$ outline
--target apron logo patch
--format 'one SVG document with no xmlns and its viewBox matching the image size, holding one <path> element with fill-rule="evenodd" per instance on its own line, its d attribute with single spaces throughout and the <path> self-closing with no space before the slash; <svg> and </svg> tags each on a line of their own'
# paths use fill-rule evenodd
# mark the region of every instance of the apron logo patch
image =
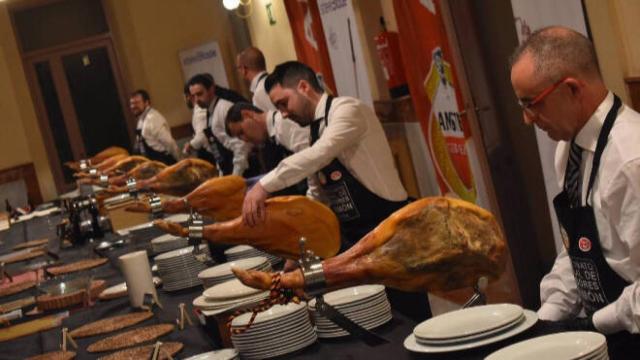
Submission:
<svg viewBox="0 0 640 360">
<path fill-rule="evenodd" d="M 590 251 L 592 246 L 591 242 L 588 238 L 584 237 L 581 237 L 578 242 L 578 246 L 581 251 L 586 252 Z"/>
<path fill-rule="evenodd" d="M 333 171 L 330 175 L 330 177 L 333 181 L 337 181 L 341 179 L 342 178 L 342 174 L 341 172 L 336 170 L 337 171 Z"/>
</svg>

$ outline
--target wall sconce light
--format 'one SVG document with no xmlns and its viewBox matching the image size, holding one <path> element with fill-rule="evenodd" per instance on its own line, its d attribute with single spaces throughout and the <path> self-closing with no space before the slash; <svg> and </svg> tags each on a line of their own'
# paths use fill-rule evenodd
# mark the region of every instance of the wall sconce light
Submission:
<svg viewBox="0 0 640 360">
<path fill-rule="evenodd" d="M 223 0 L 223 5 L 225 9 L 230 10 L 235 10 L 238 8 L 240 4 L 240 0 Z"/>
<path fill-rule="evenodd" d="M 241 18 L 245 19 L 251 16 L 253 10 L 251 6 L 252 0 L 222 0 L 224 8 L 230 11 L 235 11 L 236 15 Z"/>
</svg>

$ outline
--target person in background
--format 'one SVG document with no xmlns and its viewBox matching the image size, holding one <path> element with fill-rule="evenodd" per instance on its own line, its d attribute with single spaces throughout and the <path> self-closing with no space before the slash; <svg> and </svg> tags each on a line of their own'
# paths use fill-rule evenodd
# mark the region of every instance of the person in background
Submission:
<svg viewBox="0 0 640 360">
<path fill-rule="evenodd" d="M 130 110 L 137 119 L 136 134 L 136 140 L 133 151 L 152 160 L 156 160 L 169 165 L 173 164 L 180 159 L 178 147 L 171 134 L 170 128 L 165 118 L 155 109 L 151 107 L 151 102 L 150 97 L 147 91 L 141 89 L 132 93 L 129 100 Z"/>
<path fill-rule="evenodd" d="M 265 87 L 273 103 L 283 116 L 292 120 L 304 127 L 309 127 L 311 146 L 282 160 L 277 167 L 260 179 L 247 193 L 243 205 L 243 220 L 251 227 L 265 219 L 265 199 L 274 193 L 311 176 L 317 176 L 320 191 L 339 220 L 342 236 L 342 251 L 349 248 L 395 211 L 408 204 L 408 195 L 401 181 L 383 128 L 373 110 L 357 99 L 349 97 L 333 97 L 324 92 L 313 70 L 303 63 L 291 61 L 277 66 L 265 81 Z M 432 314 L 425 294 L 411 294 L 389 289 L 389 298 L 396 309 L 417 320 L 423 320 Z"/>
<path fill-rule="evenodd" d="M 264 87 L 265 80 L 268 75 L 266 68 L 266 62 L 263 54 L 258 48 L 250 47 L 245 49 L 237 55 L 236 62 L 237 69 L 241 77 L 249 84 L 250 90 L 253 94 L 252 103 L 263 111 L 276 110 Z"/>
<path fill-rule="evenodd" d="M 557 322 L 567 330 L 588 330 L 632 338 L 637 353 L 640 343 L 638 335 L 640 322 L 640 188 L 640 114 L 623 104 L 618 96 L 608 90 L 602 78 L 593 44 L 583 35 L 570 29 L 561 27 L 547 27 L 534 32 L 512 55 L 511 84 L 522 108 L 525 124 L 534 124 L 545 132 L 551 139 L 559 141 L 556 151 L 555 164 L 558 182 L 563 190 L 554 200 L 554 206 L 562 231 L 564 246 L 551 270 L 540 283 L 541 306 L 538 312 L 540 319 Z"/>
<path fill-rule="evenodd" d="M 274 168 L 285 158 L 309 147 L 309 130 L 288 119 L 284 118 L 278 111 L 263 111 L 251 103 L 241 102 L 233 105 L 229 111 L 225 120 L 226 131 L 230 136 L 239 138 L 256 146 L 261 146 L 266 169 L 270 170 Z M 312 176 L 278 192 L 277 195 L 306 195 L 320 201 L 320 196 L 314 176 Z"/>
<path fill-rule="evenodd" d="M 189 90 L 189 85 L 185 83 L 184 90 L 185 102 L 187 106 L 192 112 L 192 121 L 193 137 L 183 145 L 182 151 L 184 155 L 189 155 L 196 153 L 198 158 L 209 161 L 210 163 L 215 164 L 215 160 L 210 150 L 207 150 L 209 146 L 207 138 L 203 131 L 207 128 L 207 110 L 199 107 Z"/>
<path fill-rule="evenodd" d="M 202 131 L 208 141 L 207 151 L 210 152 L 221 175 L 227 175 L 231 174 L 243 176 L 249 167 L 248 157 L 252 149 L 251 145 L 241 140 L 230 137 L 226 132 L 224 123 L 227 113 L 233 104 L 232 102 L 217 96 L 213 78 L 204 74 L 198 74 L 191 78 L 188 83 L 189 91 L 195 103 L 200 107 L 206 110 L 207 121 L 206 128 Z"/>
</svg>

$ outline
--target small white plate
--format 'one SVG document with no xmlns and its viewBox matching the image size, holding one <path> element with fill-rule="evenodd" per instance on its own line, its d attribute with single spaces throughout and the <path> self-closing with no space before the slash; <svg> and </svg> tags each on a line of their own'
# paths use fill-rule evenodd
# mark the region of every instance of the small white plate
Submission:
<svg viewBox="0 0 640 360">
<path fill-rule="evenodd" d="M 377 296 L 384 292 L 385 288 L 383 285 L 363 285 L 354 287 L 346 288 L 324 294 L 324 301 L 330 305 L 334 306 L 338 306 L 355 302 L 371 297 Z M 309 302 L 309 307 L 315 308 L 315 298 Z"/>
<path fill-rule="evenodd" d="M 442 346 L 424 345 L 417 343 L 415 336 L 412 332 L 404 341 L 404 347 L 408 350 L 420 353 L 444 353 L 465 350 L 479 347 L 491 344 L 514 336 L 532 327 L 538 320 L 537 314 L 535 312 L 528 310 L 524 310 L 525 320 L 517 326 L 505 332 L 493 337 L 486 338 L 476 341 L 460 344 Z"/>
<path fill-rule="evenodd" d="M 216 301 L 229 300 L 247 297 L 258 293 L 264 291 L 264 290 L 249 287 L 243 284 L 237 279 L 233 279 L 206 289 L 202 294 L 209 300 Z"/>
<path fill-rule="evenodd" d="M 164 220 L 177 223 L 180 223 L 188 221 L 190 216 L 189 214 L 184 214 L 180 213 L 182 214 L 175 214 L 165 217 Z"/>
<path fill-rule="evenodd" d="M 240 269 L 252 269 L 257 268 L 268 262 L 267 257 L 253 257 L 231 262 L 224 263 L 207 269 L 198 274 L 198 277 L 202 279 L 209 278 L 215 278 L 225 276 L 229 276 L 233 275 L 231 268 L 236 267 Z"/>
<path fill-rule="evenodd" d="M 511 345 L 495 352 L 486 357 L 485 360 L 528 360 L 551 359 L 573 360 L 585 358 L 596 354 L 604 348 L 606 348 L 606 339 L 604 335 L 593 332 L 563 332 L 534 338 Z"/>
<path fill-rule="evenodd" d="M 158 255 L 154 259 L 156 263 L 171 259 L 176 257 L 183 256 L 189 254 L 193 251 L 194 247 L 193 246 L 190 246 L 179 249 L 178 249 Z M 203 244 L 199 246 L 201 250 L 207 249 L 207 244 Z"/>
<path fill-rule="evenodd" d="M 507 330 L 512 327 L 515 327 L 523 321 L 524 321 L 524 314 L 519 318 L 515 321 L 507 324 L 501 327 L 495 328 L 488 331 L 475 334 L 464 337 L 455 338 L 451 339 L 438 340 L 424 339 L 416 336 L 416 339 L 419 343 L 438 346 L 447 345 L 471 341 L 475 341 L 483 338 L 487 338 L 499 333 Z"/>
<path fill-rule="evenodd" d="M 184 359 L 185 360 L 232 360 L 238 358 L 238 351 L 235 349 L 219 349 L 221 350 L 216 350 L 200 354 Z"/>
<path fill-rule="evenodd" d="M 175 236 L 171 234 L 165 234 L 151 240 L 150 243 L 153 245 L 158 245 L 169 242 L 174 242 L 174 241 L 183 239 L 185 238 Z"/>
<path fill-rule="evenodd" d="M 233 255 L 244 252 L 256 250 L 256 249 L 251 246 L 247 245 L 239 245 L 228 249 L 224 251 L 224 255 Z"/>
<path fill-rule="evenodd" d="M 512 323 L 522 316 L 523 311 L 522 307 L 512 304 L 492 304 L 490 305 L 478 306 L 449 312 L 429 319 L 417 325 L 413 331 L 416 337 L 431 340 L 452 340 L 456 338 L 466 337 L 488 331 Z"/>
</svg>

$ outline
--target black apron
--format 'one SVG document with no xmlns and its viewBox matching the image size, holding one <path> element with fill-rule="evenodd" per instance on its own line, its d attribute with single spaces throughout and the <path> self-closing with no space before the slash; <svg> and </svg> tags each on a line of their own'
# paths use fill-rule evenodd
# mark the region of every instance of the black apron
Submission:
<svg viewBox="0 0 640 360">
<path fill-rule="evenodd" d="M 329 202 L 331 208 L 339 219 L 343 237 L 342 250 L 348 249 L 391 214 L 406 205 L 409 201 L 389 201 L 378 196 L 369 190 L 356 179 L 337 158 L 332 160 L 330 164 L 321 169 L 317 174 L 324 194 Z M 317 119 L 311 125 L 311 147 L 319 138 L 319 127 L 322 119 Z M 328 124 L 328 116 L 333 97 L 329 96 L 326 103 L 324 121 L 326 127 Z"/>
<path fill-rule="evenodd" d="M 218 171 L 224 175 L 230 175 L 233 171 L 233 152 L 225 147 L 223 145 L 213 134 L 211 125 L 212 119 L 210 119 L 220 98 L 221 97 L 217 97 L 212 110 L 211 111 L 207 110 L 207 127 L 203 131 L 209 142 L 211 151 L 209 153 L 212 155 L 207 160 L 211 162 L 211 158 L 213 159 L 213 163 L 217 165 Z"/>
<path fill-rule="evenodd" d="M 271 136 L 265 142 L 262 147 L 260 153 L 265 174 L 275 168 L 285 158 L 293 154 L 290 150 L 278 143 L 275 136 Z M 308 188 L 306 179 L 304 179 L 297 183 L 279 191 L 273 193 L 272 196 L 301 195 L 305 195 Z M 272 123 L 272 127 L 275 127 L 275 117 L 277 113 L 274 111 L 270 120 Z"/>
<path fill-rule="evenodd" d="M 381 198 L 369 190 L 356 179 L 336 157 L 331 163 L 320 170 L 318 174 L 323 193 L 329 202 L 332 209 L 339 219 L 342 237 L 341 252 L 348 249 L 390 215 L 397 210 L 408 204 L 408 200 L 395 202 Z M 431 317 L 431 312 L 426 293 L 413 293 L 387 288 L 387 294 L 392 307 L 404 315 L 418 322 Z M 311 146 L 319 139 L 319 127 L 322 119 L 317 119 L 311 125 Z M 325 128 L 328 124 L 328 114 L 334 97 L 328 96 L 324 116 Z"/>
<path fill-rule="evenodd" d="M 171 155 L 169 153 L 157 151 L 148 145 L 142 134 L 142 128 L 138 128 L 140 129 L 136 129 L 136 142 L 134 148 L 134 153 L 144 156 L 151 160 L 155 161 L 159 161 L 167 165 L 172 165 L 176 163 L 176 159 Z M 141 126 L 144 126 L 144 121 L 143 119 Z"/>
<path fill-rule="evenodd" d="M 568 241 L 568 254 L 570 258 L 579 295 L 586 314 L 590 316 L 596 311 L 618 299 L 624 288 L 630 284 L 618 275 L 608 264 L 602 252 L 597 225 L 593 209 L 589 204 L 589 199 L 594 182 L 598 172 L 600 160 L 612 127 L 614 123 L 621 105 L 620 99 L 615 95 L 613 105 L 606 117 L 599 135 L 593 161 L 592 169 L 589 179 L 585 206 L 571 207 L 568 194 L 565 190 L 555 197 L 553 203 L 559 222 Z"/>
</svg>

